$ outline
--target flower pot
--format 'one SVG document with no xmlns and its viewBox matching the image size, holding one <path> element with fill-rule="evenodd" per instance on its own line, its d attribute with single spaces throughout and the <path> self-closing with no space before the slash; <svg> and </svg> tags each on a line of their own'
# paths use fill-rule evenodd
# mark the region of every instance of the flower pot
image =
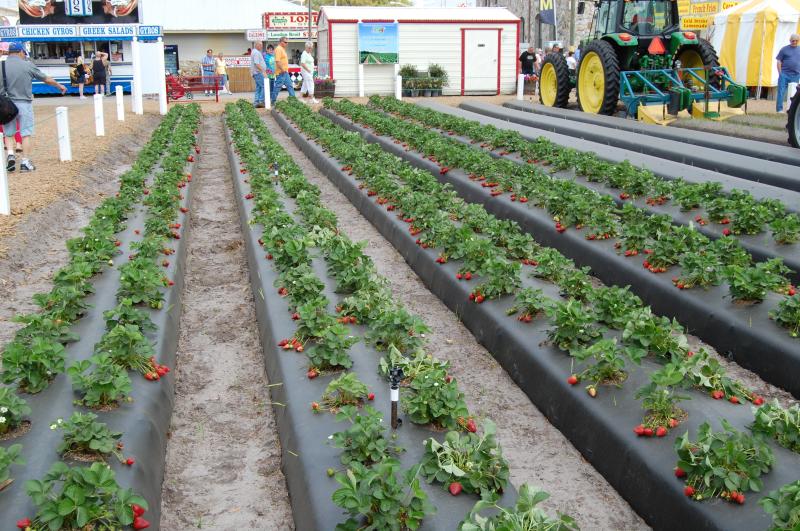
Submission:
<svg viewBox="0 0 800 531">
<path fill-rule="evenodd" d="M 407 97 L 411 96 L 412 94 L 412 89 L 409 89 L 406 88 L 402 89 L 402 96 Z"/>
<path fill-rule="evenodd" d="M 425 97 L 430 97 L 432 92 L 431 89 L 425 89 L 423 92 Z"/>
<path fill-rule="evenodd" d="M 326 97 L 334 97 L 335 87 L 327 87 L 323 88 L 315 88 L 315 96 L 318 100 Z"/>
<path fill-rule="evenodd" d="M 417 89 L 410 89 L 410 97 L 418 97 L 420 91 Z"/>
</svg>

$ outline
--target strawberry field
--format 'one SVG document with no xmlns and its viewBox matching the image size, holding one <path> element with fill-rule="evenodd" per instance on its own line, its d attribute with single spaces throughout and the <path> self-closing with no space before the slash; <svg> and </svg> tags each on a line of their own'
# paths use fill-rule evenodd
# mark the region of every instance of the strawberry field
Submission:
<svg viewBox="0 0 800 531">
<path fill-rule="evenodd" d="M 698 169 L 653 153 L 627 158 L 624 146 L 596 152 L 554 135 L 461 109 L 374 97 L 364 103 L 328 99 L 319 111 L 290 98 L 265 115 L 243 100 L 226 106 L 222 116 L 202 113 L 197 105 L 177 106 L 167 114 L 119 181 L 119 192 L 101 201 L 77 237 L 66 239 L 68 262 L 52 274 L 50 292 L 32 295 L 37 310 L 16 315 L 13 339 L 3 346 L 0 395 L 0 513 L 5 528 L 90 530 L 131 528 L 572 530 L 581 528 L 730 529 L 796 530 L 800 524 L 800 299 L 800 206 L 797 193 L 714 166 Z M 482 356 L 452 355 L 479 347 Z"/>
</svg>

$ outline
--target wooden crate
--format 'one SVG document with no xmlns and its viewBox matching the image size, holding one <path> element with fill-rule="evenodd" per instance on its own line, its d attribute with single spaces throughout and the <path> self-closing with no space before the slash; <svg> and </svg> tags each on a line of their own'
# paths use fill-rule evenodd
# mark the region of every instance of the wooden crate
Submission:
<svg viewBox="0 0 800 531">
<path fill-rule="evenodd" d="M 249 92 L 255 92 L 255 84 L 249 68 L 232 67 L 228 67 L 227 71 L 229 83 L 229 90 L 234 93 Z"/>
</svg>

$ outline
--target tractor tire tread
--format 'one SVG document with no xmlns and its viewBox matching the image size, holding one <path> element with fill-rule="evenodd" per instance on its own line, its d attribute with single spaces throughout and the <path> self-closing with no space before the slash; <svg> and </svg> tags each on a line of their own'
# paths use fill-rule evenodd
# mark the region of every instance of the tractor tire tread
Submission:
<svg viewBox="0 0 800 531">
<path fill-rule="evenodd" d="M 582 50 L 581 61 L 591 52 L 595 52 L 601 60 L 603 67 L 605 80 L 604 85 L 605 92 L 603 102 L 598 114 L 607 115 L 613 115 L 616 111 L 619 98 L 620 84 L 620 71 L 619 60 L 614 48 L 609 42 L 602 40 L 593 40 Z M 580 102 L 580 95 L 579 91 L 577 95 L 579 107 L 583 108 Z M 580 76 L 581 66 L 579 63 L 577 70 L 578 76 Z M 576 86 L 580 86 L 579 77 Z"/>
<path fill-rule="evenodd" d="M 796 148 L 800 148 L 800 89 L 794 95 L 791 101 L 791 104 L 787 113 L 788 117 L 787 124 L 787 128 L 789 136 L 789 144 Z"/>
<path fill-rule="evenodd" d="M 551 63 L 556 74 L 557 86 L 555 102 L 553 106 L 557 108 L 566 108 L 569 100 L 569 96 L 571 89 L 569 74 L 569 69 L 565 58 L 560 54 L 551 52 L 545 56 L 542 65 L 542 69 L 546 63 Z M 541 93 L 540 88 L 540 103 L 544 104 Z"/>
</svg>

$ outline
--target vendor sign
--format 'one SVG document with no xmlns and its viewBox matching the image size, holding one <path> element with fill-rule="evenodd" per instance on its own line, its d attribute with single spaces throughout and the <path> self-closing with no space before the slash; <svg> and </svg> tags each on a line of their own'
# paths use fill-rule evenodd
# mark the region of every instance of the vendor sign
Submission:
<svg viewBox="0 0 800 531">
<path fill-rule="evenodd" d="M 291 40 L 309 40 L 308 29 L 296 29 L 294 30 L 270 30 L 266 31 L 266 38 L 263 40 L 272 41 L 285 37 Z M 317 39 L 318 35 L 317 28 L 312 28 L 311 40 Z"/>
<path fill-rule="evenodd" d="M 358 23 L 358 30 L 359 60 L 360 64 L 395 64 L 399 63 L 399 38 L 398 23 Z"/>
<path fill-rule="evenodd" d="M 280 12 L 264 13 L 263 18 L 263 24 L 264 28 L 273 29 L 296 29 L 308 27 L 308 12 Z M 318 12 L 312 12 L 312 26 L 316 26 L 318 22 Z"/>
<path fill-rule="evenodd" d="M 223 58 L 227 67 L 231 67 L 234 68 L 239 67 L 243 68 L 245 67 L 249 68 L 251 66 L 252 60 L 250 56 L 227 56 Z"/>
</svg>

